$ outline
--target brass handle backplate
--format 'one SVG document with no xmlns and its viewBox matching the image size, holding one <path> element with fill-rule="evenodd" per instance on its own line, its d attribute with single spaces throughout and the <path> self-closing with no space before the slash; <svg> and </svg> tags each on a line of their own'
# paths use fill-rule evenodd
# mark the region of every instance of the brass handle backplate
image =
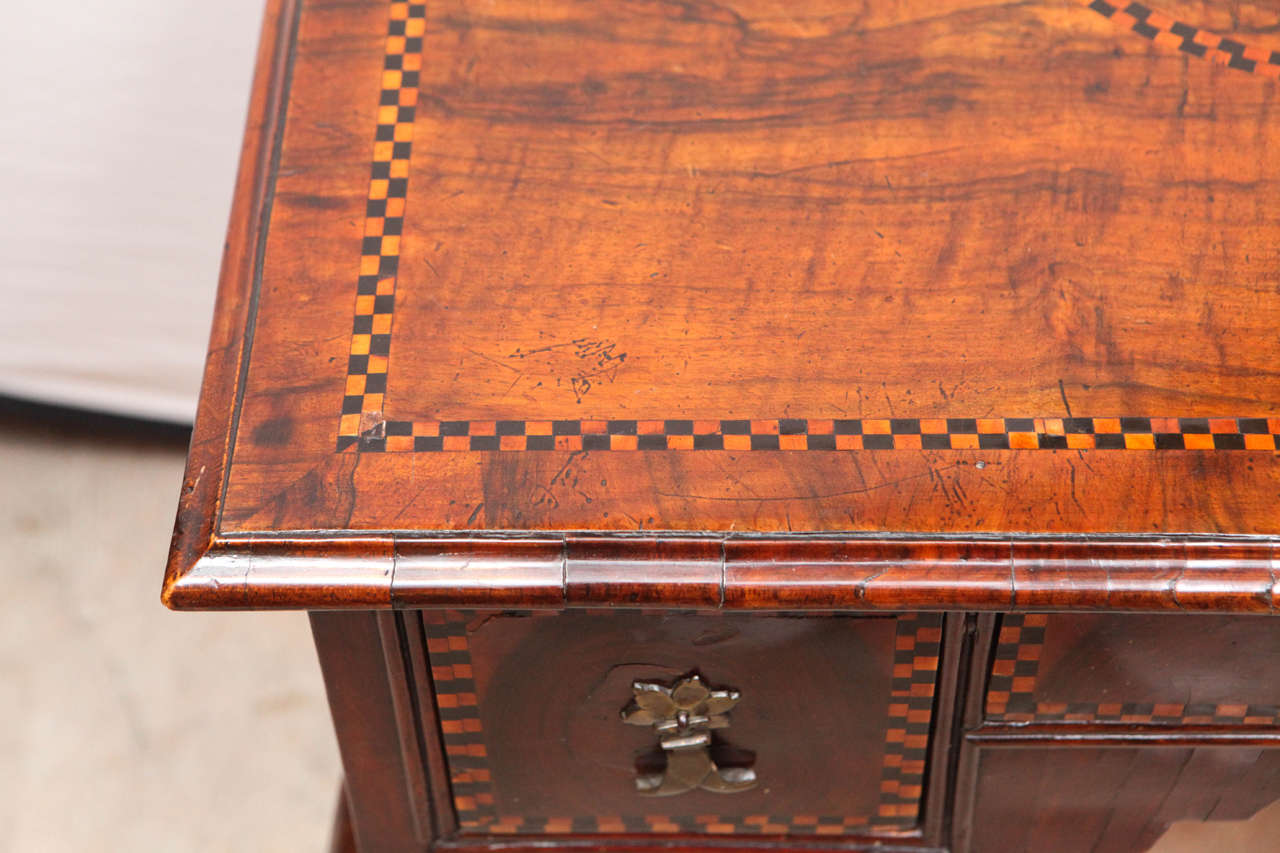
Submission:
<svg viewBox="0 0 1280 853">
<path fill-rule="evenodd" d="M 628 724 L 653 727 L 666 757 L 666 766 L 662 773 L 639 773 L 635 781 L 637 790 L 642 794 L 652 796 L 668 796 L 699 789 L 720 793 L 732 793 L 753 788 L 757 782 L 755 771 L 747 767 L 719 767 L 711 756 L 712 730 L 729 726 L 728 712 L 741 699 L 739 691 L 728 689 L 710 690 L 696 673 L 680 679 L 670 687 L 655 682 L 637 681 L 633 683 L 633 699 L 622 712 L 622 720 Z"/>
</svg>

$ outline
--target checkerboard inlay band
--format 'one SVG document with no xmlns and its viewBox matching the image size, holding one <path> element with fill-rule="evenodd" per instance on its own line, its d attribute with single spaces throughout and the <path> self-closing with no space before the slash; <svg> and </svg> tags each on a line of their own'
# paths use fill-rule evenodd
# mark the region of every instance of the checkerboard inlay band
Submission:
<svg viewBox="0 0 1280 853">
<path fill-rule="evenodd" d="M 1138 3 L 1121 4 L 1098 0 L 1076 0 L 1090 9 L 1158 45 L 1235 69 L 1275 79 L 1280 77 L 1280 52 L 1243 44 L 1235 39 L 1223 37 L 1174 19 L 1168 15 Z"/>
<path fill-rule="evenodd" d="M 401 238 L 404 220 L 410 157 L 425 30 L 425 4 L 392 0 L 386 41 L 363 236 L 345 393 L 339 427 L 338 450 L 354 445 L 368 422 L 380 420 L 386 387 Z"/>
<path fill-rule="evenodd" d="M 986 716 L 991 721 L 1021 723 L 1044 722 L 1090 722 L 1174 725 L 1256 725 L 1273 726 L 1280 722 L 1280 706 L 1241 703 L 1151 702 L 1038 702 L 1034 695 L 1049 618 L 1044 614 L 1009 614 L 1002 617 L 986 700 Z"/>
<path fill-rule="evenodd" d="M 1280 417 L 1226 417 L 836 418 L 697 419 L 459 420 L 412 421 L 388 419 L 384 413 L 396 289 L 426 20 L 425 4 L 392 0 L 384 55 L 348 365 L 337 438 L 337 451 L 372 452 L 598 451 L 1095 450 L 1164 451 L 1277 450 Z M 1121 7 L 1103 0 L 1076 0 L 1081 5 L 1154 42 L 1243 71 L 1280 78 L 1280 52 L 1262 50 L 1192 27 L 1135 2 Z"/>
<path fill-rule="evenodd" d="M 888 723 L 877 813 L 873 816 L 788 815 L 768 814 L 740 815 L 703 814 L 670 816 L 647 814 L 609 815 L 513 815 L 497 813 L 469 648 L 467 611 L 422 611 L 456 815 L 461 832 L 468 835 L 667 834 L 822 836 L 826 835 L 899 834 L 912 831 L 918 824 L 934 703 L 934 694 L 941 645 L 942 617 L 938 614 L 906 614 L 897 618 Z"/>
<path fill-rule="evenodd" d="M 955 450 L 1255 450 L 1276 451 L 1280 418 L 1096 418 L 919 418 L 703 420 L 543 420 L 383 422 L 358 437 L 361 451 L 411 452 L 470 451 L 558 451 Z"/>
</svg>

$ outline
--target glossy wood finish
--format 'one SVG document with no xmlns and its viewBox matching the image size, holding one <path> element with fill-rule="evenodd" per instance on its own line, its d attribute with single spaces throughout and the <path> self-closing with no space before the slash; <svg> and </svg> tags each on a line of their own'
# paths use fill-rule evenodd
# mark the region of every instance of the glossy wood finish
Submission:
<svg viewBox="0 0 1280 853">
<path fill-rule="evenodd" d="M 861 849 L 877 831 L 893 849 L 1033 850 L 1140 850 L 1173 818 L 1245 815 L 1275 797 L 1280 722 L 1256 710 L 1271 705 L 1272 616 L 1280 605 L 1280 373 L 1280 277 L 1276 95 L 1280 56 L 1274 13 L 1238 4 L 1172 1 L 1164 11 L 1062 0 L 996 5 L 967 1 L 705 3 L 343 0 L 274 0 L 268 10 L 204 388 L 163 596 L 172 608 L 309 608 L 343 757 L 351 831 L 359 850 L 706 849 Z M 647 734 L 616 721 L 630 679 L 693 669 L 745 693 L 726 742 L 756 752 L 764 787 L 727 806 L 692 794 L 710 832 L 659 805 L 638 820 L 627 784 Z M 870 806 L 903 781 L 877 775 L 900 729 L 928 773 L 906 785 L 924 807 L 895 832 L 831 825 L 825 838 L 774 813 Z M 894 623 L 946 625 L 922 698 L 896 681 L 917 674 Z"/>
<path fill-rule="evenodd" d="M 1277 799 L 1280 726 L 1244 716 L 1277 696 L 1274 680 L 1263 675 L 1274 652 L 1269 620 L 1246 617 L 1065 614 L 978 616 L 968 671 L 958 763 L 954 783 L 952 847 L 956 851 L 1086 850 L 1145 851 L 1174 820 L 1241 820 Z M 993 694 L 1010 687 L 1005 666 L 1011 650 L 1019 660 L 1023 702 L 1009 702 L 1003 713 L 993 714 Z M 1244 700 L 1222 699 L 1232 693 Z"/>
<path fill-rule="evenodd" d="M 409 684 L 403 677 L 392 681 L 388 669 L 399 669 L 399 650 L 388 657 L 383 634 L 394 629 L 394 616 L 382 617 L 368 610 L 345 613 L 312 613 L 311 622 L 343 763 L 348 817 L 360 853 L 423 850 L 436 831 L 424 814 L 427 806 L 421 789 L 412 783 L 425 771 L 417 738 L 435 736 L 430 729 L 420 732 L 417 726 L 401 727 L 405 719 L 402 709 L 408 699 Z"/>
<path fill-rule="evenodd" d="M 715 834 L 916 835 L 942 632 L 941 620 L 928 616 L 919 630 L 913 620 L 842 615 L 805 618 L 581 611 L 537 616 L 469 614 L 433 641 L 438 701 L 450 697 L 445 731 L 465 730 L 468 744 L 484 744 L 486 785 L 456 789 L 464 834 L 631 833 L 669 824 L 663 832 L 687 831 L 702 821 Z M 729 714 L 730 726 L 717 732 L 716 756 L 755 768 L 761 782 L 753 790 L 729 794 L 695 791 L 664 798 L 638 797 L 633 782 L 640 766 L 653 773 L 662 763 L 652 731 L 622 724 L 618 713 L 630 701 L 634 680 L 669 682 L 696 670 L 710 686 L 736 689 L 743 697 Z M 470 676 L 456 706 L 445 674 L 451 666 L 464 665 Z M 471 766 L 472 757 L 449 754 L 455 780 Z M 900 651 L 922 631 L 916 651 Z M 491 795 L 491 808 L 473 802 Z"/>
<path fill-rule="evenodd" d="M 982 749 L 978 759 L 977 811 L 955 850 L 967 853 L 1139 853 L 1154 844 L 1172 822 L 1179 820 L 1244 820 L 1280 796 L 1280 750 L 1252 748 L 1065 748 Z"/>
<path fill-rule="evenodd" d="M 1009 542 L 972 542 L 932 537 L 729 536 L 638 536 L 609 540 L 594 534 L 540 535 L 537 539 L 430 537 L 407 534 L 298 536 L 225 538 L 166 589 L 167 604 L 180 609 L 508 606 L 557 609 L 567 606 L 610 606 L 619 604 L 745 610 L 1040 610 L 1049 609 L 1274 613 L 1280 601 L 1274 544 L 1255 541 L 1092 539 L 1088 542 L 1020 537 Z"/>
<path fill-rule="evenodd" d="M 340 792 L 335 811 L 335 817 L 330 839 L 330 853 L 358 853 L 350 819 L 347 803 L 347 794 L 344 786 Z"/>
<path fill-rule="evenodd" d="M 268 226 L 268 202 L 277 165 L 276 154 L 286 106 L 286 77 L 301 4 L 298 0 L 273 0 L 266 5 L 245 132 L 219 282 L 202 387 L 175 524 L 170 559 L 165 578 L 165 601 L 170 603 L 174 586 L 217 542 L 226 474 L 229 466 L 240 383 L 247 366 L 253 283 L 261 266 L 261 243 Z"/>
<path fill-rule="evenodd" d="M 675 607 L 1012 610 L 1042 608 L 1274 611 L 1279 469 L 1272 432 L 1280 212 L 1259 201 L 1276 180 L 1273 65 L 1267 52 L 1280 46 L 1261 18 L 1178 1 L 1147 24 L 1073 3 L 906 2 L 859 12 L 814 1 L 782 17 L 754 0 L 704 7 L 441 2 L 423 8 L 371 0 L 336 5 L 276 3 L 268 15 L 206 382 L 164 595 L 171 607 L 593 606 L 632 601 Z M 351 373 L 372 322 L 386 337 L 388 374 Z M 554 421 L 617 434 L 592 443 L 575 434 L 550 450 L 529 449 Z M 1249 42 L 1248 56 L 1199 32 L 1191 50 L 1172 35 L 1174 20 Z M 398 154 L 374 140 L 387 109 L 400 111 Z M 404 197 L 395 235 L 366 198 Z M 472 451 L 440 436 L 443 422 L 468 425 Z M 1122 417 L 1155 418 L 1132 442 L 1119 434 Z M 415 77 L 383 72 L 389 59 L 422 64 Z M 1105 434 L 1134 450 L 1103 450 Z"/>
<path fill-rule="evenodd" d="M 1004 617 L 986 702 L 987 719 L 1017 722 L 1089 722 L 1178 726 L 1275 726 L 1280 723 L 1280 621 L 1248 617 L 1201 615 L 1185 617 L 1127 614 L 1050 614 L 1040 617 Z"/>
</svg>

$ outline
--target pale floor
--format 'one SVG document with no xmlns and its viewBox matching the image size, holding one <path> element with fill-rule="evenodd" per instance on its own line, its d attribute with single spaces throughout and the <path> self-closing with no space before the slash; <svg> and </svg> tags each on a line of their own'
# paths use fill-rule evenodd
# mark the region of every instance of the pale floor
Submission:
<svg viewBox="0 0 1280 853">
<path fill-rule="evenodd" d="M 0 570 L 4 593 L 0 622 L 0 852 L 53 853 L 60 851 L 324 851 L 340 769 L 305 616 L 297 613 L 174 614 L 160 606 L 158 592 L 185 449 L 173 439 L 129 439 L 118 428 L 92 438 L 75 429 L 42 430 L 22 420 L 0 418 Z M 1247 824 L 1177 825 L 1156 849 L 1161 853 L 1274 851 L 1280 849 L 1279 803 Z"/>
<path fill-rule="evenodd" d="M 0 420 L 0 574 L 4 589 L 0 617 L 0 852 L 49 853 L 60 851 L 324 851 L 341 773 L 305 613 L 171 613 L 159 603 L 159 590 L 185 451 L 177 441 L 91 440 L 68 430 L 45 435 Z"/>
</svg>

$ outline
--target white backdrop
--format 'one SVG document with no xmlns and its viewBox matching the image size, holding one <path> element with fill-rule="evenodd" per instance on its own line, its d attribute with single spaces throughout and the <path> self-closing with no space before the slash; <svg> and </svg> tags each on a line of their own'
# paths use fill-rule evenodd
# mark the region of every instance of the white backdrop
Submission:
<svg viewBox="0 0 1280 853">
<path fill-rule="evenodd" d="M 188 421 L 193 416 L 261 19 L 262 0 L 83 0 L 69 5 L 37 0 L 10 0 L 0 32 L 0 222 L 0 393 L 163 420 Z"/>
</svg>

